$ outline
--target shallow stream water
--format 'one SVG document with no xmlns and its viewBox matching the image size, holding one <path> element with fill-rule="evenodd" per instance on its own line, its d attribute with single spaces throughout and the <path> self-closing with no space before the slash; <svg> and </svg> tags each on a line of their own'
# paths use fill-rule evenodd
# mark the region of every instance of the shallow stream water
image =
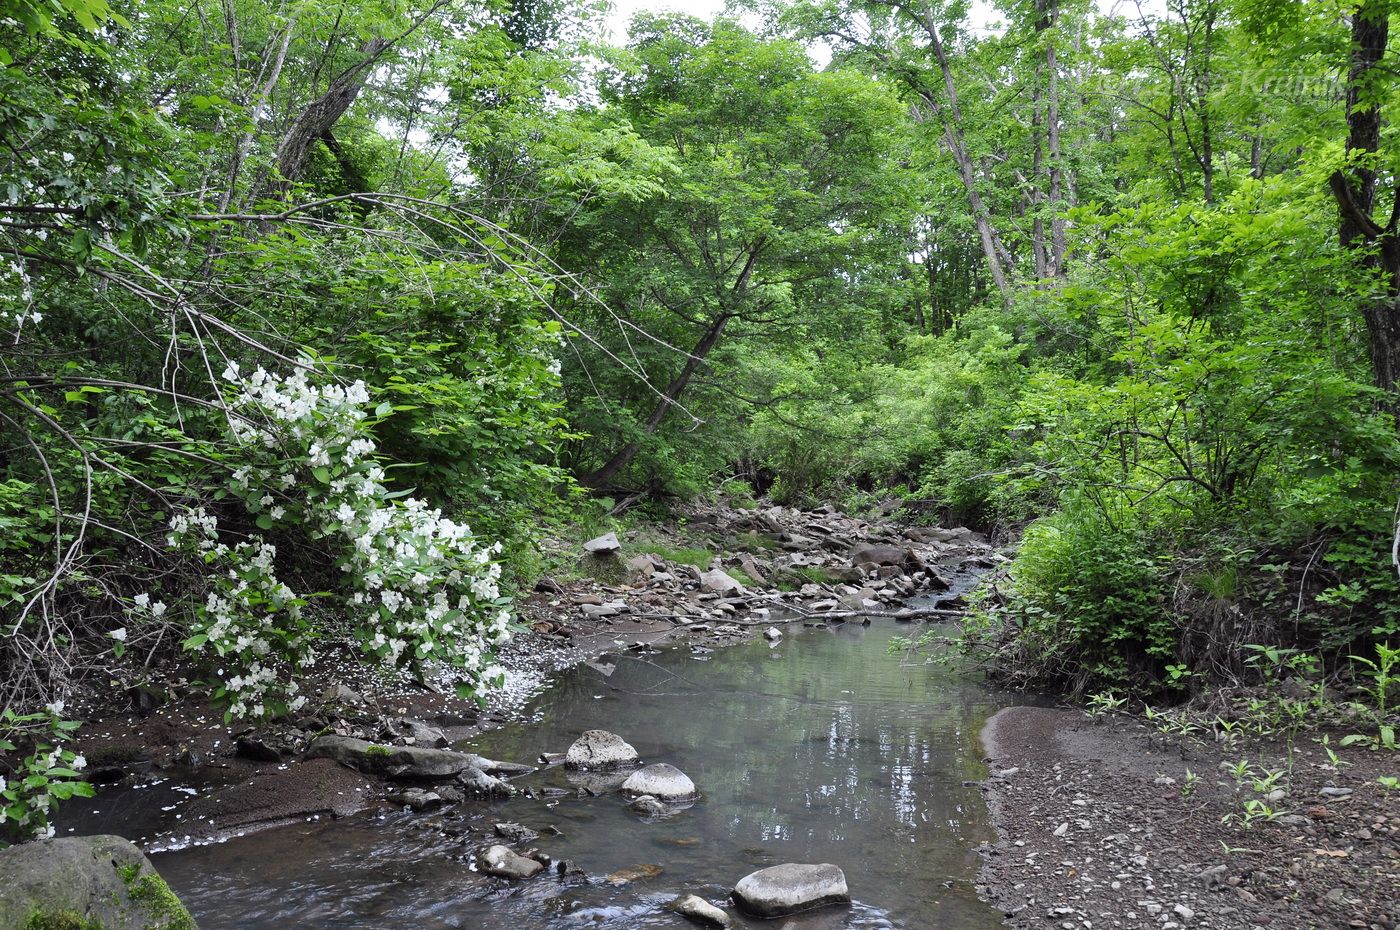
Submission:
<svg viewBox="0 0 1400 930">
<path fill-rule="evenodd" d="M 926 629 L 885 620 L 806 629 L 792 624 L 780 644 L 757 641 L 716 650 L 679 646 L 648 654 L 618 654 L 557 674 L 524 709 L 518 722 L 476 738 L 466 747 L 492 758 L 533 763 L 542 751 L 562 752 L 583 729 L 616 731 L 635 746 L 644 761 L 669 761 L 690 775 L 701 791 L 699 801 L 663 820 L 648 820 L 628 809 L 618 793 L 576 797 L 577 776 L 555 767 L 515 781 L 518 787 L 571 789 L 568 796 L 475 803 L 428 815 L 377 810 L 337 821 L 321 820 L 154 855 L 154 862 L 206 930 L 225 928 L 480 928 L 486 930 L 691 927 L 660 906 L 682 891 L 721 901 L 739 878 L 757 868 L 785 861 L 837 863 L 844 869 L 855 904 L 793 918 L 791 928 L 994 928 L 1000 916 L 975 895 L 976 845 L 991 836 L 984 802 L 966 782 L 984 777 L 977 734 L 988 714 L 1017 699 L 921 661 L 906 663 L 888 653 L 891 638 Z M 551 874 L 513 885 L 473 872 L 470 855 L 497 820 L 559 830 L 533 844 L 554 858 L 572 860 L 584 874 L 561 880 Z M 605 876 L 638 866 L 653 876 L 614 884 Z"/>
</svg>

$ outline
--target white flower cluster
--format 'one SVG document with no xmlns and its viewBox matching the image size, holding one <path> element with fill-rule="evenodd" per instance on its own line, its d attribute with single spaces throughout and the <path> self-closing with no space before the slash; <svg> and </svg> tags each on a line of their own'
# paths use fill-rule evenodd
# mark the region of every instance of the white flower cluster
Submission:
<svg viewBox="0 0 1400 930">
<path fill-rule="evenodd" d="M 34 297 L 31 279 L 24 266 L 19 261 L 11 261 L 7 266 L 0 266 L 0 326 L 11 325 L 18 331 L 27 321 L 37 325 L 42 321 L 43 315 L 33 308 Z"/>
<path fill-rule="evenodd" d="M 396 497 L 386 487 L 369 429 L 368 392 L 364 384 L 315 384 L 305 369 L 283 378 L 259 368 L 245 376 L 230 362 L 223 376 L 235 386 L 230 401 L 232 430 L 245 461 L 232 475 L 232 487 L 262 530 L 294 526 L 323 541 L 348 581 L 345 607 L 363 649 L 389 666 L 443 663 L 462 669 L 474 687 L 500 675 L 491 662 L 493 648 L 509 637 L 510 612 L 499 590 L 500 565 L 493 560 L 501 546 L 482 544 L 469 529 L 417 499 Z M 219 566 L 189 648 L 210 644 L 235 670 L 223 682 L 234 714 L 258 716 L 294 693 L 295 680 L 280 681 L 275 669 L 285 664 L 293 674 L 316 660 L 310 644 L 315 632 L 302 612 L 304 604 L 275 574 L 276 549 L 257 533 L 231 547 L 220 541 L 216 518 L 201 508 L 177 514 L 171 524 L 171 543 L 198 553 L 207 564 Z"/>
</svg>

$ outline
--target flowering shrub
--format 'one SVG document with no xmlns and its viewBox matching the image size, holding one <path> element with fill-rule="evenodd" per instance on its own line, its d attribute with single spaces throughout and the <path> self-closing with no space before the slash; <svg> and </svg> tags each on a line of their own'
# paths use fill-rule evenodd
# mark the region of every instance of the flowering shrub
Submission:
<svg viewBox="0 0 1400 930">
<path fill-rule="evenodd" d="M 9 836 L 17 840 L 52 837 L 55 831 L 49 822 L 49 815 L 59 802 L 74 797 L 93 797 L 93 787 L 81 779 L 79 773 L 86 765 L 85 759 L 60 745 L 80 726 L 79 722 L 63 720 L 64 703 L 57 702 L 47 706 L 43 712 L 20 716 L 7 707 L 0 715 L 0 753 L 14 752 L 20 744 L 33 740 L 32 753 L 20 760 L 8 778 L 0 774 L 0 838 Z"/>
<path fill-rule="evenodd" d="M 420 500 L 388 491 L 371 434 L 366 385 L 314 384 L 308 367 L 284 378 L 259 368 L 246 376 L 231 362 L 222 376 L 232 385 L 228 401 L 230 430 L 243 464 L 233 472 L 229 488 L 262 532 L 303 533 L 324 545 L 346 580 L 338 601 L 363 651 L 388 666 L 421 669 L 432 662 L 460 669 L 464 695 L 500 679 L 491 650 L 509 636 L 510 611 L 498 588 L 500 565 L 493 559 L 501 547 L 478 540 L 467 526 L 447 518 Z M 315 640 L 321 631 L 305 609 L 309 597 L 295 593 L 276 573 L 277 548 L 257 531 L 230 545 L 215 515 L 200 506 L 176 514 L 170 521 L 169 545 L 201 558 L 211 569 L 207 597 L 195 607 L 193 634 L 183 644 L 191 651 L 214 650 L 223 662 L 216 698 L 227 699 L 230 717 L 257 717 L 302 706 L 295 676 L 316 661 Z M 155 606 L 146 598 L 132 613 L 152 612 Z"/>
</svg>

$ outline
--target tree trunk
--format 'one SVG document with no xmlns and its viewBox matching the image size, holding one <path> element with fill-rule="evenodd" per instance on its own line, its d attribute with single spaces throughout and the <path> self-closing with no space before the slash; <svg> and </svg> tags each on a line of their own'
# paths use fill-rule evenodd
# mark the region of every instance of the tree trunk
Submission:
<svg viewBox="0 0 1400 930">
<path fill-rule="evenodd" d="M 648 436 L 654 434 L 685 390 L 702 363 L 718 342 L 726 325 L 734 315 L 727 311 L 721 313 L 713 320 L 689 355 L 681 371 L 665 390 L 643 426 L 643 435 Z M 582 479 L 585 485 L 596 490 L 606 487 L 621 470 L 626 467 L 641 449 L 642 441 L 638 439 L 623 446 L 602 466 Z"/>
<path fill-rule="evenodd" d="M 1366 89 L 1385 55 L 1388 39 L 1388 4 L 1382 0 L 1364 0 L 1353 7 L 1351 55 L 1347 88 L 1347 153 L 1353 160 L 1349 167 L 1332 175 L 1330 186 L 1339 208 L 1339 238 L 1344 245 L 1362 252 L 1364 265 L 1380 273 L 1381 291 L 1366 298 L 1362 310 L 1369 337 L 1373 377 L 1378 387 L 1393 392 L 1400 380 L 1400 286 L 1400 241 L 1397 237 L 1397 225 L 1400 221 L 1400 185 L 1396 188 L 1391 216 L 1384 227 L 1374 219 L 1378 178 L 1372 155 L 1379 151 L 1383 116 L 1380 103 L 1368 98 Z"/>
<path fill-rule="evenodd" d="M 286 132 L 278 145 L 276 164 L 278 175 L 274 188 L 284 193 L 298 178 L 312 145 L 329 133 L 358 97 L 364 86 L 366 75 L 382 54 L 392 44 L 389 40 L 377 37 L 364 43 L 361 49 L 362 60 L 344 71 L 332 80 L 326 91 L 300 113 Z M 255 192 L 259 197 L 266 182 L 264 178 Z"/>
<path fill-rule="evenodd" d="M 1063 277 L 1066 246 L 1066 226 L 1062 204 L 1063 192 L 1063 165 L 1061 145 L 1057 44 L 1058 35 L 1054 34 L 1046 44 L 1047 92 L 1046 128 L 1049 165 L 1049 197 L 1051 212 L 1051 237 L 1047 269 L 1054 277 Z M 1059 0 L 1044 0 L 1048 15 L 1046 19 L 1048 28 L 1057 25 Z"/>
<path fill-rule="evenodd" d="M 1035 276 L 1038 281 L 1043 280 L 1049 276 L 1049 263 L 1044 216 L 1044 197 L 1039 187 L 1044 170 L 1043 137 L 1041 108 L 1040 69 L 1038 65 L 1035 70 L 1032 91 L 1032 130 L 1033 144 L 1031 176 L 1030 208 L 1033 215 L 1032 226 L 1032 242 Z"/>
<path fill-rule="evenodd" d="M 992 222 L 990 213 L 978 190 L 975 167 L 966 147 L 959 104 L 952 69 L 935 22 L 929 10 L 922 9 L 921 20 L 943 78 L 947 107 L 943 106 L 934 94 L 926 89 L 921 90 L 920 94 L 933 111 L 941 117 L 944 129 L 945 141 L 957 165 L 991 278 L 998 289 L 1004 303 L 1009 303 L 1011 292 L 1008 271 L 1008 255 Z"/>
</svg>

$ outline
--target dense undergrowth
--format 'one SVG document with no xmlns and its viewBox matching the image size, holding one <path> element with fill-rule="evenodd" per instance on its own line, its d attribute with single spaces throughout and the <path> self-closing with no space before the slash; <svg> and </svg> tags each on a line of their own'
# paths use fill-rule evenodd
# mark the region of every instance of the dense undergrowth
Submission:
<svg viewBox="0 0 1400 930">
<path fill-rule="evenodd" d="M 956 4 L 853 0 L 746 3 L 749 19 L 640 14 L 623 44 L 602 43 L 598 8 L 561 2 L 269 4 L 162 0 L 0 0 L 0 605 L 0 689 L 22 768 L 62 768 L 67 721 L 51 710 L 82 687 L 190 676 L 230 715 L 265 720 L 297 702 L 297 679 L 323 649 L 348 647 L 385 672 L 419 676 L 453 665 L 464 692 L 491 682 L 512 594 L 561 564 L 542 539 L 645 518 L 667 501 L 715 491 L 863 510 L 898 498 L 908 520 L 970 524 L 1017 545 L 1010 568 L 988 579 L 964 641 L 1011 681 L 1067 691 L 1188 695 L 1256 674 L 1249 645 L 1316 654 L 1323 674 L 1344 673 L 1400 636 L 1395 539 L 1400 266 L 1393 111 L 1398 79 L 1383 64 L 1394 8 L 1367 0 L 1336 16 L 1315 4 L 1172 0 L 1163 14 L 1129 21 L 1077 0 L 1001 1 L 993 29 Z M 44 830 L 34 802 L 7 795 L 9 823 Z"/>
</svg>

